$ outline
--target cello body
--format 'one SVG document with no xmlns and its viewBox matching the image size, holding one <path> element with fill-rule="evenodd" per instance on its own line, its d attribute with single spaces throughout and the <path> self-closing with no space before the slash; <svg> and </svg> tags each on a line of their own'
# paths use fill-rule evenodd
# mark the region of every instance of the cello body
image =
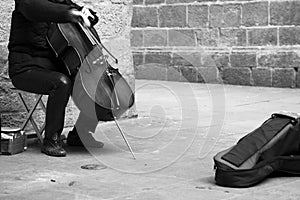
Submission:
<svg viewBox="0 0 300 200">
<path fill-rule="evenodd" d="M 72 97 L 77 107 L 86 114 L 100 121 L 109 121 L 118 118 L 134 104 L 134 94 L 126 81 L 119 72 L 118 69 L 112 67 L 107 60 L 107 56 L 103 54 L 103 47 L 98 37 L 93 34 L 91 29 L 84 27 L 79 23 L 63 23 L 59 24 L 55 23 L 51 23 L 47 38 L 49 44 L 58 58 L 62 59 L 70 76 L 74 82 Z"/>
</svg>

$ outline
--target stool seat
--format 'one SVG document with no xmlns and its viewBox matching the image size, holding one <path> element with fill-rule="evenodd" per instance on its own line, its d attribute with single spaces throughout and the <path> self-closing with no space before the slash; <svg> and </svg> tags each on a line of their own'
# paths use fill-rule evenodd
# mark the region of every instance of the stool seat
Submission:
<svg viewBox="0 0 300 200">
<path fill-rule="evenodd" d="M 34 110 L 35 112 L 39 104 L 45 114 L 46 112 L 46 107 L 42 100 L 43 95 L 42 94 L 38 94 L 25 91 L 15 88 L 11 88 L 12 91 L 16 93 L 17 93 L 18 96 L 20 101 L 24 108 L 27 113 L 26 117 L 20 128 L 20 130 L 24 131 L 25 128 L 29 122 L 30 122 L 38 138 L 42 143 L 43 139 L 43 133 L 45 129 L 45 123 L 44 121 L 43 125 L 39 128 L 33 117 Z M 31 108 L 28 106 L 28 102 L 24 99 L 23 94 L 34 94 L 35 96 L 35 100 Z"/>
</svg>

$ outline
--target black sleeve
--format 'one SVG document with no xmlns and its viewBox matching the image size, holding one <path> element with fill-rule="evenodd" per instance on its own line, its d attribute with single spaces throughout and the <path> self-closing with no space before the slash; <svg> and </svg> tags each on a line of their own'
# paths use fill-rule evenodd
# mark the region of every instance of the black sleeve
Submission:
<svg viewBox="0 0 300 200">
<path fill-rule="evenodd" d="M 19 0 L 18 3 L 17 7 L 18 11 L 22 13 L 28 20 L 40 22 L 47 22 L 64 23 L 71 22 L 73 21 L 72 16 L 69 11 L 70 9 L 75 8 L 77 8 L 73 5 L 69 5 L 57 3 L 54 3 L 47 0 Z"/>
</svg>

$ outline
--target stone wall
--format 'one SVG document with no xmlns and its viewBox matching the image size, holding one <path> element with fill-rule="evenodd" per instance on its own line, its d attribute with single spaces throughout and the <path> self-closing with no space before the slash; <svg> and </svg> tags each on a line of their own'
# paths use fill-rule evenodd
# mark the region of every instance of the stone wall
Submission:
<svg viewBox="0 0 300 200">
<path fill-rule="evenodd" d="M 117 66 L 122 74 L 134 90 L 135 85 L 134 80 L 134 71 L 130 46 L 130 28 L 132 12 L 132 5 L 131 0 L 75 0 L 75 2 L 81 5 L 85 4 L 97 12 L 100 20 L 96 27 L 104 45 L 119 59 L 119 65 Z M 11 14 L 14 8 L 14 0 L 1 0 L 0 3 L 0 78 L 0 112 L 2 115 L 2 119 L 4 126 L 18 127 L 23 121 L 26 114 L 23 107 L 19 102 L 16 94 L 9 89 L 12 87 L 7 72 L 7 56 L 8 54 L 7 47 L 9 35 Z M 70 99 L 67 110 L 65 126 L 72 126 L 74 123 L 79 112 Z M 44 115 L 40 108 L 35 114 L 40 123 L 44 120 Z M 130 111 L 125 114 L 129 117 L 136 115 L 134 106 Z M 30 102 L 34 101 L 34 96 L 29 95 L 25 98 Z M 47 99 L 45 96 L 44 100 L 46 103 Z"/>
<path fill-rule="evenodd" d="M 133 51 L 136 79 L 151 79 L 232 84 L 275 87 L 300 87 L 299 57 L 300 53 L 300 1 L 294 0 L 134 0 L 132 22 L 131 43 Z"/>
</svg>

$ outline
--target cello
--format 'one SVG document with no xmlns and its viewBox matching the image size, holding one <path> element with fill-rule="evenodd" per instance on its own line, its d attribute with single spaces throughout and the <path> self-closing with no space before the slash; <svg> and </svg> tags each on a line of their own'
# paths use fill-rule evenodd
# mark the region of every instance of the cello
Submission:
<svg viewBox="0 0 300 200">
<path fill-rule="evenodd" d="M 104 50 L 113 58 L 115 63 L 119 61 L 105 48 L 97 34 L 93 28 L 89 28 L 84 26 L 80 23 L 51 23 L 47 36 L 48 43 L 56 55 L 56 57 L 61 59 L 65 65 L 69 75 L 74 82 L 74 86 L 72 94 L 73 101 L 80 111 L 100 121 L 110 121 L 114 120 L 122 136 L 134 159 L 135 157 L 131 148 L 124 134 L 117 121 L 118 118 L 134 105 L 134 94 L 129 85 L 119 72 L 117 68 L 112 67 L 108 60 L 108 55 L 104 55 L 103 50 Z"/>
</svg>

